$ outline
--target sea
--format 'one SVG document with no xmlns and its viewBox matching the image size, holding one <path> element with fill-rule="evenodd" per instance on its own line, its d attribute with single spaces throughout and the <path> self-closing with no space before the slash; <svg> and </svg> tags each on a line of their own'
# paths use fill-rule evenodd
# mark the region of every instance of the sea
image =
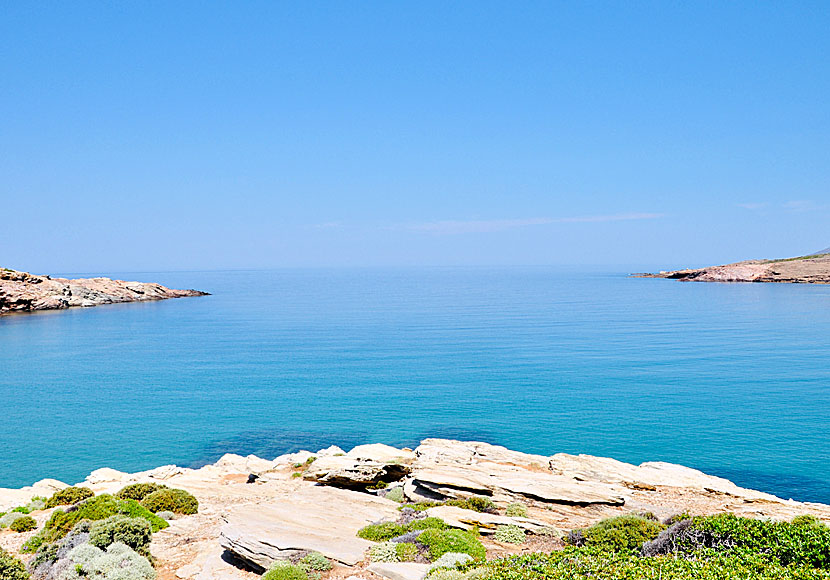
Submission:
<svg viewBox="0 0 830 580">
<path fill-rule="evenodd" d="M 830 503 L 830 285 L 717 284 L 628 277 L 628 271 L 542 267 L 483 268 L 298 269 L 250 271 L 95 273 L 211 292 L 210 296 L 0 317 L 0 487 L 20 487 L 48 477 L 75 484 L 101 466 L 132 472 L 167 464 L 198 467 L 229 453 L 272 458 L 291 451 L 376 442 L 412 447 L 428 436 L 483 441 L 527 452 L 589 454 L 631 462 L 663 461 L 686 465 L 783 498 Z"/>
</svg>

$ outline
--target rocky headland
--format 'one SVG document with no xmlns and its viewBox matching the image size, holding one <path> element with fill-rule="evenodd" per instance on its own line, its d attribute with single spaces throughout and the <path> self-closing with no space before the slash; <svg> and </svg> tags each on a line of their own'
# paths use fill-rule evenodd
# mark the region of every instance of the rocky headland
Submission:
<svg viewBox="0 0 830 580">
<path fill-rule="evenodd" d="M 685 269 L 655 273 L 645 273 L 633 274 L 634 277 L 663 278 L 685 281 L 716 282 L 798 283 L 809 284 L 830 284 L 830 248 L 818 253 L 799 257 L 775 260 L 752 260 L 717 266 L 695 269 Z"/>
<path fill-rule="evenodd" d="M 565 544 L 583 536 L 567 533 L 616 516 L 635 514 L 638 525 L 660 526 L 659 521 L 681 514 L 705 515 L 727 512 L 756 521 L 767 519 L 787 521 L 806 516 L 821 529 L 830 519 L 830 506 L 782 499 L 682 466 L 657 461 L 635 465 L 590 455 L 531 455 L 484 443 L 427 438 L 414 451 L 377 444 L 359 446 L 347 452 L 336 447 L 288 454 L 270 460 L 252 456 L 225 455 L 216 463 L 197 469 L 166 466 L 133 475 L 106 468 L 95 471 L 79 484 L 97 494 L 115 494 L 130 484 L 149 483 L 185 490 L 198 499 L 198 514 L 169 517 L 169 526 L 154 533 L 148 549 L 160 580 L 241 580 L 258 578 L 276 563 L 329 562 L 319 568 L 306 569 L 309 579 L 420 580 L 429 574 L 432 545 L 425 538 L 452 537 L 452 553 L 466 550 L 480 561 L 519 554 L 560 553 Z M 33 530 L 20 532 L 0 529 L 0 547 L 31 564 L 32 554 L 19 554 L 22 546 L 55 525 L 54 511 L 37 504 L 31 511 Z M 0 489 L 0 513 L 25 505 L 38 496 L 46 498 L 68 486 L 60 481 L 44 480 L 24 489 Z M 51 578 L 48 565 L 41 564 L 33 578 Z M 49 558 L 65 558 L 68 548 L 54 549 Z M 267 578 L 295 578 L 285 570 L 274 573 Z M 77 547 L 83 531 L 69 533 Z M 384 543 L 382 533 L 402 535 Z M 424 530 L 428 524 L 441 526 L 439 531 Z M 396 541 L 412 548 L 396 550 Z M 474 540 L 476 553 L 464 547 Z"/>
<path fill-rule="evenodd" d="M 0 267 L 0 315 L 16 312 L 63 309 L 74 307 L 88 307 L 106 304 L 161 300 L 172 298 L 203 296 L 208 293 L 195 290 L 183 290 L 171 289 L 156 283 L 147 283 L 117 280 L 106 278 L 86 278 L 76 279 L 54 278 L 47 275 L 36 275 Z"/>
</svg>

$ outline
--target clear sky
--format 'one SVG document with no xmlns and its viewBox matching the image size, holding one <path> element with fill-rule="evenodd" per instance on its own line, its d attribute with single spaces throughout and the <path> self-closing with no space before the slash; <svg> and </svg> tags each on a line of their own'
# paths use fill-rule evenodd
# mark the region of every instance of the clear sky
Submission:
<svg viewBox="0 0 830 580">
<path fill-rule="evenodd" d="M 597 264 L 676 267 L 805 253 L 830 246 L 830 2 L 673 2 L 475 2 L 5 2 L 0 15 L 0 265 L 39 272 L 120 271 L 350 265 Z"/>
</svg>

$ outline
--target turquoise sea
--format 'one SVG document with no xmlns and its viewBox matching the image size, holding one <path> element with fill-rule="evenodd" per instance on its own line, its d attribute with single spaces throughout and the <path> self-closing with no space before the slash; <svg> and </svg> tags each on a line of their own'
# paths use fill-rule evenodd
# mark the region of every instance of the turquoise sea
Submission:
<svg viewBox="0 0 830 580">
<path fill-rule="evenodd" d="M 0 317 L 0 487 L 18 487 L 48 476 L 74 483 L 103 465 L 132 472 L 168 463 L 193 466 L 213 461 L 226 452 L 272 457 L 296 449 L 373 442 L 412 446 L 426 436 L 482 440 L 533 453 L 589 453 L 636 463 L 657 460 L 681 463 L 787 498 L 830 502 L 830 286 L 686 283 L 626 277 L 625 272 L 590 272 L 543 268 L 473 268 L 465 269 L 355 269 L 103 274 L 213 292 L 209 297 Z"/>
</svg>

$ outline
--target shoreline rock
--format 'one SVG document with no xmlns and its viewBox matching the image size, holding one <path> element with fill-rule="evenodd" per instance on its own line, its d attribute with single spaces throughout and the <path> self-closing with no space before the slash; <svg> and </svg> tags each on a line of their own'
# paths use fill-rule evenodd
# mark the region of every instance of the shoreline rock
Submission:
<svg viewBox="0 0 830 580">
<path fill-rule="evenodd" d="M 75 307 L 89 307 L 107 304 L 162 300 L 174 298 L 204 296 L 210 294 L 197 290 L 181 290 L 168 288 L 159 284 L 117 280 L 102 277 L 73 279 L 53 278 L 47 275 L 36 275 L 0 267 L 0 315 L 48 310 L 57 310 Z"/>
<path fill-rule="evenodd" d="M 97 493 L 113 493 L 131 483 L 154 482 L 189 491 L 199 500 L 199 513 L 171 520 L 170 527 L 154 534 L 150 548 L 161 580 L 253 580 L 277 558 L 297 558 L 311 551 L 321 552 L 338 566 L 338 578 L 356 575 L 367 580 L 410 571 L 421 577 L 423 565 L 381 567 L 365 559 L 371 543 L 356 534 L 365 524 L 396 520 L 401 504 L 384 496 L 392 490 L 405 501 L 418 501 L 421 483 L 448 503 L 428 508 L 424 516 L 439 517 L 449 526 L 461 529 L 477 527 L 490 557 L 516 553 L 495 538 L 494 528 L 512 524 L 527 532 L 528 542 L 518 550 L 548 550 L 561 544 L 558 531 L 584 527 L 616 515 L 649 512 L 662 519 L 684 512 L 703 515 L 728 511 L 746 517 L 788 520 L 808 513 L 830 523 L 830 505 L 785 500 L 763 492 L 742 488 L 729 481 L 678 465 L 652 462 L 635 465 L 590 455 L 531 455 L 484 443 L 427 438 L 415 451 L 379 445 L 360 446 L 348 452 L 335 448 L 284 455 L 273 459 L 227 454 L 215 463 L 196 469 L 167 466 L 132 474 L 106 468 L 95 470 L 81 484 Z M 24 489 L 0 489 L 0 513 L 67 485 L 54 480 L 44 480 Z M 0 530 L 0 547 L 16 551 L 28 536 Z M 498 509 L 480 512 L 463 507 L 465 499 L 484 496 Z M 365 477 L 380 465 L 387 481 L 379 485 L 374 477 Z M 521 516 L 508 516 L 507 506 L 519 502 L 524 508 Z M 33 512 L 40 527 L 51 514 L 51 510 Z M 383 470 L 394 465 L 406 467 L 397 471 Z M 333 471 L 346 481 L 325 476 Z"/>
<path fill-rule="evenodd" d="M 742 282 L 808 284 L 830 284 L 830 253 L 821 253 L 812 255 L 778 260 L 752 260 L 717 266 L 695 269 L 685 269 L 655 273 L 634 273 L 631 277 L 673 279 L 683 281 L 716 282 Z"/>
</svg>

